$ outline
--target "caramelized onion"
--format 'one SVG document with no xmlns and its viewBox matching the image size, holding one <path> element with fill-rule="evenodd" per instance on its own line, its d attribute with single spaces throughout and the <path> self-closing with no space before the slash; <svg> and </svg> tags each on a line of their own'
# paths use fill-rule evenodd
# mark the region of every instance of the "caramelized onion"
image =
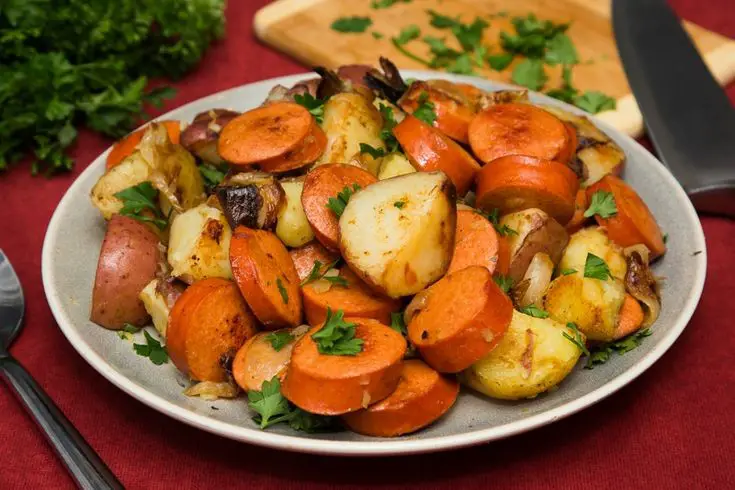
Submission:
<svg viewBox="0 0 735 490">
<path fill-rule="evenodd" d="M 184 391 L 184 394 L 191 397 L 198 396 L 203 399 L 209 401 L 222 398 L 227 399 L 235 398 L 239 393 L 239 388 L 233 383 L 229 382 L 218 382 L 205 381 L 201 382 L 198 382 Z"/>
<path fill-rule="evenodd" d="M 626 291 L 643 304 L 645 316 L 641 328 L 646 328 L 653 324 L 660 314 L 661 302 L 659 291 L 659 285 L 649 266 L 647 259 L 647 249 L 643 245 L 626 248 L 627 264 L 627 271 L 625 277 L 625 283 Z M 639 249 L 631 250 L 637 247 L 643 247 L 644 250 Z"/>
<path fill-rule="evenodd" d="M 546 253 L 540 252 L 535 254 L 532 259 L 521 283 L 527 282 L 525 289 L 518 302 L 518 306 L 522 307 L 534 304 L 538 305 L 550 283 L 553 272 L 554 264 Z"/>
</svg>

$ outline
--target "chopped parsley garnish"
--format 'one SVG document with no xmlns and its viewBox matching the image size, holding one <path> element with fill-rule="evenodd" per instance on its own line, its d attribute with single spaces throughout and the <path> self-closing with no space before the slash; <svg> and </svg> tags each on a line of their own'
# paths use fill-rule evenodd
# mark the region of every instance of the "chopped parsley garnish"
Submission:
<svg viewBox="0 0 735 490">
<path fill-rule="evenodd" d="M 513 285 L 513 280 L 509 277 L 505 276 L 501 274 L 496 274 L 493 278 L 495 283 L 499 286 L 502 291 L 507 294 L 510 290 Z"/>
<path fill-rule="evenodd" d="M 288 304 L 289 300 L 288 294 L 284 286 L 280 277 L 276 279 L 276 284 L 284 304 Z"/>
<path fill-rule="evenodd" d="M 325 274 L 336 266 L 339 261 L 339 258 L 324 268 L 325 273 L 321 273 L 323 264 L 319 260 L 315 260 L 312 268 L 309 274 L 300 285 L 303 286 L 320 279 L 324 279 L 337 286 L 348 287 L 346 279 L 340 276 L 326 276 Z"/>
<path fill-rule="evenodd" d="M 565 268 L 567 269 L 562 269 L 560 272 L 561 275 L 569 275 L 573 274 L 577 272 L 577 269 L 571 268 Z"/>
<path fill-rule="evenodd" d="M 584 271 L 584 278 L 592 278 L 602 280 L 607 280 L 608 278 L 612 278 L 608 265 L 599 257 L 591 253 L 588 253 L 586 259 Z"/>
<path fill-rule="evenodd" d="M 352 187 L 346 186 L 338 193 L 336 198 L 334 197 L 330 197 L 326 206 L 334 212 L 337 217 L 341 216 L 349 200 L 354 193 L 361 189 L 359 185 L 355 183 Z"/>
<path fill-rule="evenodd" d="M 379 103 L 379 110 L 383 119 L 383 126 L 381 130 L 380 136 L 386 147 L 386 153 L 397 151 L 399 148 L 399 144 L 392 131 L 397 124 L 393 112 L 393 108 L 387 104 Z"/>
<path fill-rule="evenodd" d="M 429 96 L 427 92 L 423 92 L 419 95 L 418 102 L 418 106 L 414 112 L 413 111 L 413 116 L 430 125 L 433 125 L 437 117 L 434 109 L 435 109 L 434 103 L 428 100 Z"/>
<path fill-rule="evenodd" d="M 316 98 L 308 93 L 303 94 L 298 94 L 294 95 L 294 102 L 304 107 L 315 117 L 316 121 L 320 124 L 323 122 L 324 106 L 326 99 L 322 99 Z"/>
<path fill-rule="evenodd" d="M 662 237 L 664 244 L 666 244 L 668 243 L 669 235 L 668 233 L 664 233 Z"/>
<path fill-rule="evenodd" d="M 616 107 L 616 101 L 614 98 L 610 97 L 599 91 L 588 91 L 575 99 L 574 104 L 578 107 L 590 113 L 594 114 L 608 110 L 614 110 Z"/>
<path fill-rule="evenodd" d="M 410 3 L 412 0 L 373 0 L 371 3 L 371 9 L 383 9 L 388 8 L 398 3 Z"/>
<path fill-rule="evenodd" d="M 117 334 L 120 339 L 127 340 L 132 340 L 132 335 L 140 331 L 140 328 L 135 326 L 128 323 L 125 323 L 122 330 L 117 331 Z"/>
<path fill-rule="evenodd" d="M 591 198 L 591 202 L 588 208 L 584 213 L 584 217 L 587 218 L 594 216 L 596 214 L 603 218 L 608 218 L 616 215 L 618 211 L 614 197 L 611 192 L 601 191 L 596 191 Z"/>
<path fill-rule="evenodd" d="M 543 309 L 539 308 L 533 304 L 520 308 L 520 312 L 527 315 L 537 318 L 549 318 L 549 313 Z"/>
<path fill-rule="evenodd" d="M 123 206 L 119 212 L 119 214 L 130 217 L 142 222 L 150 222 L 163 231 L 167 225 L 167 220 L 155 202 L 158 192 L 150 182 L 146 181 L 139 184 L 115 193 L 114 196 L 123 202 Z"/>
<path fill-rule="evenodd" d="M 491 212 L 487 213 L 477 209 L 475 209 L 475 212 L 486 218 L 492 224 L 496 231 L 500 236 L 517 235 L 518 233 L 507 225 L 501 225 L 499 221 L 499 210 L 495 207 Z"/>
<path fill-rule="evenodd" d="M 426 11 L 431 16 L 430 22 L 431 26 L 438 28 L 449 28 L 453 27 L 459 23 L 459 18 L 452 18 L 448 16 L 440 14 L 430 9 Z"/>
<path fill-rule="evenodd" d="M 359 354 L 363 349 L 363 339 L 355 338 L 356 324 L 352 323 L 348 323 L 344 321 L 344 313 L 341 309 L 333 313 L 330 307 L 327 307 L 327 314 L 323 327 L 310 337 L 315 341 L 319 353 L 326 355 L 334 355 L 353 356 Z"/>
<path fill-rule="evenodd" d="M 209 189 L 212 189 L 223 181 L 228 170 L 228 165 L 224 164 L 217 166 L 207 163 L 203 163 L 197 166 L 204 181 L 205 187 Z"/>
<path fill-rule="evenodd" d="M 542 88 L 548 79 L 544 69 L 543 63 L 540 59 L 526 58 L 515 67 L 512 73 L 512 81 L 517 84 L 524 86 L 532 90 L 538 90 Z"/>
<path fill-rule="evenodd" d="M 361 154 L 366 153 L 376 159 L 384 156 L 386 153 L 384 148 L 375 148 L 368 144 L 364 143 L 360 143 L 359 147 Z"/>
<path fill-rule="evenodd" d="M 168 362 L 168 355 L 164 345 L 163 347 L 160 342 L 152 337 L 148 332 L 144 330 L 144 336 L 147 344 L 134 344 L 133 347 L 135 352 L 140 356 L 149 358 L 152 363 L 156 365 L 161 365 Z"/>
<path fill-rule="evenodd" d="M 579 61 L 576 49 L 570 38 L 562 32 L 557 32 L 552 38 L 547 41 L 544 59 L 546 63 L 553 66 L 558 64 L 567 65 L 567 66 L 577 64 Z"/>
<path fill-rule="evenodd" d="M 508 67 L 512 62 L 514 57 L 512 53 L 506 53 L 508 52 L 494 55 L 487 56 L 488 63 L 493 70 L 497 71 L 501 71 Z"/>
<path fill-rule="evenodd" d="M 344 17 L 336 19 L 331 25 L 331 28 L 336 31 L 344 33 L 364 33 L 372 24 L 372 20 L 368 17 L 352 16 L 350 17 Z"/>
<path fill-rule="evenodd" d="M 621 339 L 596 346 L 591 349 L 585 368 L 593 370 L 594 366 L 606 363 L 615 351 L 620 355 L 622 355 L 633 350 L 641 345 L 644 338 L 653 334 L 650 328 L 640 330 Z"/>
<path fill-rule="evenodd" d="M 271 380 L 263 382 L 260 391 L 248 390 L 248 406 L 257 413 L 252 419 L 263 429 L 279 423 L 288 423 L 291 428 L 302 431 L 311 432 L 335 429 L 335 418 L 312 414 L 290 404 L 281 392 L 281 386 L 279 378 L 275 376 Z"/>
<path fill-rule="evenodd" d="M 404 335 L 408 334 L 407 333 L 407 327 L 404 320 L 404 316 L 402 312 L 392 312 L 391 315 L 391 322 L 390 327 L 394 330 Z"/>
<path fill-rule="evenodd" d="M 372 31 L 371 34 L 373 38 L 378 40 L 383 38 L 385 36 L 381 33 L 376 31 Z"/>
<path fill-rule="evenodd" d="M 589 356 L 590 353 L 585 344 L 584 338 L 582 334 L 575 323 L 569 322 L 566 326 L 573 331 L 573 337 L 566 332 L 562 332 L 562 335 L 575 345 L 581 350 L 583 354 Z"/>
<path fill-rule="evenodd" d="M 394 207 L 399 208 L 397 209 L 401 209 L 404 207 L 406 203 L 403 201 L 397 201 L 395 202 L 394 203 Z"/>
<path fill-rule="evenodd" d="M 287 345 L 292 342 L 295 338 L 289 331 L 283 330 L 270 333 L 264 339 L 269 342 L 274 350 L 277 352 Z"/>
</svg>

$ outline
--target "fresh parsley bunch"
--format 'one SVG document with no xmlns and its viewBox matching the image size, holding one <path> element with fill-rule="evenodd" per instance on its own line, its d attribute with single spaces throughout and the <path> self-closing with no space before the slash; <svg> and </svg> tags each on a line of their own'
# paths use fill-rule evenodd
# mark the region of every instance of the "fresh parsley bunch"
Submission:
<svg viewBox="0 0 735 490">
<path fill-rule="evenodd" d="M 147 90 L 149 77 L 180 78 L 198 62 L 210 44 L 224 33 L 224 0 L 23 0 L 4 0 L 0 7 L 0 171 L 31 153 L 34 158 L 31 171 L 49 174 L 71 169 L 74 161 L 65 153 L 68 146 L 76 139 L 78 126 L 84 125 L 105 135 L 117 138 L 125 134 L 145 117 L 146 104 L 159 105 L 174 92 L 166 87 Z"/>
</svg>

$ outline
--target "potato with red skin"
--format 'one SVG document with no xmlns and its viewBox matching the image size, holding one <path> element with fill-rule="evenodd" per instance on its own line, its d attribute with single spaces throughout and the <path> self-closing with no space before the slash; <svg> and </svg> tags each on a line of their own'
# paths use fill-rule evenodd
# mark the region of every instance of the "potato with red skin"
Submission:
<svg viewBox="0 0 735 490">
<path fill-rule="evenodd" d="M 180 138 L 180 144 L 188 150 L 206 162 L 217 165 L 224 163 L 224 161 L 219 155 L 217 151 L 217 141 L 222 128 L 230 121 L 240 114 L 237 112 L 225 109 L 213 109 L 198 114 L 191 123 L 182 132 Z"/>
<path fill-rule="evenodd" d="M 122 329 L 127 323 L 137 326 L 145 326 L 150 318 L 139 295 L 146 285 L 155 278 L 158 263 L 162 260 L 158 236 L 143 223 L 127 216 L 114 215 L 110 221 L 102 244 L 94 284 L 90 320 L 106 328 L 115 330 Z"/>
</svg>

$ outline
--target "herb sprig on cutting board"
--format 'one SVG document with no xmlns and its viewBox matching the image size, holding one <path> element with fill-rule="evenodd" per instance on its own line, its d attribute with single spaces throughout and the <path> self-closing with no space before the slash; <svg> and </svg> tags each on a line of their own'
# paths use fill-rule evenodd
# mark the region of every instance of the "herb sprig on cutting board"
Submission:
<svg viewBox="0 0 735 490">
<path fill-rule="evenodd" d="M 416 24 L 406 24 L 397 36 L 390 38 L 391 43 L 403 55 L 432 69 L 443 69 L 451 73 L 467 75 L 479 75 L 478 68 L 489 68 L 496 71 L 512 70 L 511 79 L 514 83 L 536 91 L 543 91 L 550 96 L 574 105 L 590 113 L 595 113 L 616 108 L 615 99 L 599 91 L 594 90 L 582 92 L 573 83 L 573 68 L 580 63 L 576 47 L 567 33 L 570 24 L 539 19 L 533 14 L 509 18 L 513 31 L 502 31 L 494 42 L 488 42 L 484 32 L 495 19 L 508 17 L 507 12 L 500 12 L 467 22 L 456 16 L 447 15 L 432 9 L 428 9 L 429 25 L 447 34 L 443 36 L 424 35 Z M 558 87 L 549 87 L 547 68 L 561 66 L 562 82 Z M 399 2 L 381 2 L 379 8 L 387 8 Z M 365 27 L 373 24 L 372 18 L 364 17 Z M 384 37 L 372 35 L 378 41 Z M 429 55 L 422 55 L 428 49 Z"/>
<path fill-rule="evenodd" d="M 6 0 L 0 9 L 0 171 L 29 155 L 33 158 L 32 172 L 49 174 L 71 169 L 74 162 L 66 151 L 76 138 L 80 125 L 112 137 L 121 137 L 142 121 L 148 104 L 160 105 L 164 99 L 173 96 L 173 90 L 167 87 L 147 88 L 150 77 L 179 79 L 197 63 L 211 43 L 224 32 L 224 0 L 160 0 L 149 2 L 128 0 Z"/>
</svg>

